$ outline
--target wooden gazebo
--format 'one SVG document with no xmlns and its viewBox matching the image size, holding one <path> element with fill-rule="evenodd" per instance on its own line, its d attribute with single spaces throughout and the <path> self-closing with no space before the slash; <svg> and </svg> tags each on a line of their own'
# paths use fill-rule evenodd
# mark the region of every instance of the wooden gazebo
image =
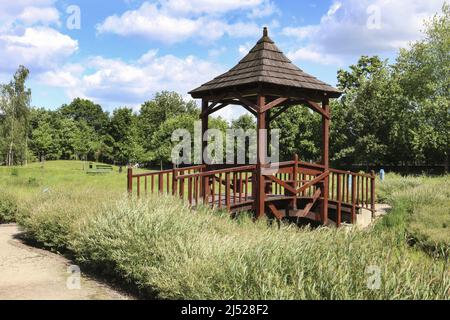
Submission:
<svg viewBox="0 0 450 320">
<path fill-rule="evenodd" d="M 354 222 L 359 209 L 364 208 L 374 211 L 374 175 L 358 174 L 329 168 L 329 135 L 330 113 L 329 102 L 331 98 L 337 98 L 341 95 L 340 91 L 308 74 L 297 67 L 283 54 L 269 37 L 267 29 L 264 27 L 263 36 L 243 59 L 233 68 L 190 92 L 193 98 L 202 99 L 202 134 L 208 130 L 208 117 L 217 111 L 230 105 L 239 105 L 255 116 L 258 130 L 257 141 L 257 165 L 230 166 L 217 169 L 207 165 L 204 160 L 202 165 L 163 171 L 144 175 L 134 175 L 129 170 L 128 189 L 132 193 L 134 177 L 138 180 L 137 191 L 139 196 L 141 185 L 141 179 L 145 179 L 145 190 L 148 191 L 147 180 L 151 176 L 152 191 L 156 180 L 158 190 L 170 192 L 188 200 L 191 205 L 195 206 L 201 201 L 219 208 L 223 207 L 232 212 L 252 210 L 258 218 L 266 214 L 277 219 L 290 218 L 315 220 L 323 224 L 329 224 L 329 215 L 338 226 L 343 221 Z M 299 161 L 297 156 L 291 161 L 274 164 L 268 164 L 265 157 L 268 146 L 265 135 L 259 134 L 261 129 L 270 130 L 270 123 L 290 107 L 303 104 L 322 116 L 322 155 L 320 164 L 313 164 Z M 203 142 L 202 150 L 208 146 Z M 265 169 L 276 168 L 275 172 Z M 163 181 L 167 182 L 165 187 Z"/>
</svg>

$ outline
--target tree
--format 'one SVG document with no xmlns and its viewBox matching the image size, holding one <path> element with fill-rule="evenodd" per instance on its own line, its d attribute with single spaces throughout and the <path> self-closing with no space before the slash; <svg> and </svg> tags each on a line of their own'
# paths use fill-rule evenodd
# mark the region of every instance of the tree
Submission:
<svg viewBox="0 0 450 320">
<path fill-rule="evenodd" d="M 12 81 L 8 84 L 1 86 L 0 111 L 2 115 L 2 136 L 6 141 L 3 145 L 2 154 L 6 153 L 6 164 L 11 166 L 19 162 L 13 155 L 20 155 L 20 162 L 26 161 L 26 155 L 28 122 L 28 118 L 30 106 L 31 90 L 26 88 L 25 83 L 29 74 L 29 70 L 23 66 L 19 66 L 18 70 L 15 73 Z"/>
<path fill-rule="evenodd" d="M 94 130 L 97 134 L 105 134 L 107 126 L 109 120 L 108 113 L 104 112 L 101 106 L 89 100 L 79 98 L 75 98 L 69 105 L 63 104 L 59 110 L 62 116 L 73 120 L 77 122 L 83 121 Z"/>
<path fill-rule="evenodd" d="M 199 115 L 200 112 L 194 101 L 185 102 L 180 94 L 175 92 L 163 91 L 159 93 L 156 93 L 153 100 L 145 102 L 141 107 L 139 115 L 138 127 L 140 139 L 142 144 L 147 151 L 153 150 L 151 143 L 153 135 L 165 121 L 183 114 Z"/>
<path fill-rule="evenodd" d="M 132 111 L 130 108 L 119 108 L 114 111 L 109 124 L 109 134 L 114 142 L 113 143 L 113 154 L 114 160 L 123 165 L 132 162 L 143 162 L 147 157 L 143 148 L 139 141 L 137 125 L 138 118 Z"/>
<path fill-rule="evenodd" d="M 321 123 L 321 116 L 312 112 L 304 106 L 292 106 L 287 111 L 282 114 L 271 123 L 271 129 L 280 129 L 280 160 L 292 160 L 293 154 L 298 154 L 303 161 L 316 160 L 320 159 Z"/>
<path fill-rule="evenodd" d="M 33 130 L 32 134 L 33 144 L 36 151 L 37 149 L 38 156 L 40 161 L 43 162 L 45 161 L 45 157 L 51 149 L 53 138 L 52 131 L 50 125 L 46 122 L 42 122 L 40 126 Z"/>
<path fill-rule="evenodd" d="M 450 137 L 450 29 L 450 4 L 444 4 L 440 15 L 435 15 L 427 24 L 425 39 L 412 44 L 411 48 L 401 50 L 395 66 L 395 78 L 402 88 L 405 96 L 413 109 L 416 121 L 409 129 L 409 133 L 412 137 L 412 149 L 416 159 L 429 162 L 444 162 L 446 173 L 449 169 Z"/>
</svg>

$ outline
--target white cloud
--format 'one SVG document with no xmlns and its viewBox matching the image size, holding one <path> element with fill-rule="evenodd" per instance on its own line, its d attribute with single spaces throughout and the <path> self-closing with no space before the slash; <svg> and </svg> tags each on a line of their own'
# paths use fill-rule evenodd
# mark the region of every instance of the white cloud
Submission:
<svg viewBox="0 0 450 320">
<path fill-rule="evenodd" d="M 192 56 L 181 58 L 170 55 L 158 56 L 157 50 L 150 50 L 136 61 L 128 62 L 118 59 L 109 59 L 99 56 L 90 58 L 81 64 L 64 66 L 61 71 L 44 73 L 40 79 L 42 84 L 65 88 L 67 94 L 70 99 L 77 97 L 85 97 L 106 105 L 116 107 L 122 105 L 134 107 L 151 98 L 156 92 L 164 90 L 172 90 L 184 95 L 189 91 L 218 75 L 224 71 L 223 67 Z"/>
<path fill-rule="evenodd" d="M 59 14 L 53 7 L 55 0 L 15 0 L 11 1 L 0 1 L 0 31 L 4 32 L 13 27 L 15 23 L 19 22 L 28 26 L 34 24 L 41 22 L 46 24 L 55 23 L 59 23 Z"/>
<path fill-rule="evenodd" d="M 58 10 L 52 7 L 43 7 L 45 8 L 36 7 L 30 6 L 32 7 L 26 7 L 18 17 L 18 21 L 19 20 L 23 22 L 27 25 L 32 25 L 36 23 L 42 23 L 47 25 L 51 24 L 55 24 L 59 25 L 60 23 Z"/>
<path fill-rule="evenodd" d="M 364 54 L 378 54 L 390 52 L 395 52 L 398 48 L 407 46 L 409 42 L 420 38 L 424 19 L 428 18 L 440 11 L 443 0 L 358 0 L 341 0 L 333 3 L 327 13 L 322 17 L 320 24 L 297 27 L 285 27 L 281 33 L 308 42 L 301 45 L 310 49 L 299 48 L 297 55 L 312 60 L 320 60 L 315 52 L 321 52 L 339 58 L 346 56 L 356 56 Z M 374 10 L 379 13 L 379 20 L 374 27 L 368 27 L 368 20 L 378 17 L 372 15 Z"/>
<path fill-rule="evenodd" d="M 271 1 L 266 0 L 268 1 L 264 1 L 260 6 L 254 7 L 248 15 L 251 18 L 262 18 L 270 16 L 276 14 L 281 14 L 281 13 L 277 6 Z"/>
<path fill-rule="evenodd" d="M 223 14 L 230 11 L 239 10 L 254 9 L 261 6 L 265 6 L 267 1 L 263 0 L 162 0 L 160 2 L 163 9 L 174 13 L 186 15 L 187 14 Z"/>
<path fill-rule="evenodd" d="M 294 61 L 308 61 L 321 64 L 328 65 L 342 65 L 342 61 L 336 56 L 322 53 L 321 52 L 310 47 L 303 47 L 296 50 L 287 53 L 288 58 Z"/>
<path fill-rule="evenodd" d="M 51 68 L 56 65 L 64 59 L 72 55 L 78 48 L 78 42 L 70 37 L 59 32 L 54 29 L 46 27 L 29 27 L 19 34 L 0 34 L 0 59 L 2 63 L 0 67 L 0 72 L 8 72 L 15 69 L 20 63 L 36 71 Z"/>
<path fill-rule="evenodd" d="M 201 0 L 170 0 L 157 3 L 144 2 L 138 9 L 127 11 L 120 15 L 113 15 L 108 17 L 96 27 L 99 34 L 112 33 L 122 36 L 140 36 L 166 43 L 174 43 L 192 39 L 200 41 L 214 41 L 225 35 L 232 37 L 243 37 L 252 36 L 260 30 L 259 26 L 247 18 L 243 21 L 228 22 L 223 15 L 228 11 L 240 9 L 255 9 L 270 3 L 265 0 L 223 1 Z M 266 14 L 271 13 L 265 9 Z"/>
<path fill-rule="evenodd" d="M 249 42 L 244 43 L 246 44 L 239 45 L 238 50 L 238 52 L 241 57 L 243 57 L 250 51 L 254 44 L 253 44 Z"/>
</svg>

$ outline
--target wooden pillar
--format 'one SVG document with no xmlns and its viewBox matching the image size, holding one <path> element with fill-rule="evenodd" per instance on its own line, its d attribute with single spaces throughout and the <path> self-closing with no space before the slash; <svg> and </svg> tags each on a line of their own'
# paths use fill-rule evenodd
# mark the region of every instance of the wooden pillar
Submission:
<svg viewBox="0 0 450 320">
<path fill-rule="evenodd" d="M 267 142 L 265 132 L 262 132 L 262 130 L 266 129 L 266 112 L 258 112 L 257 117 L 257 153 L 256 180 L 257 184 L 256 197 L 256 204 L 255 208 L 256 218 L 262 217 L 265 213 L 265 179 L 263 175 L 263 168 L 266 163 L 265 157 L 267 150 Z M 257 104 L 260 109 L 265 105 L 265 96 L 257 96 Z"/>
<path fill-rule="evenodd" d="M 202 164 L 206 166 L 205 171 L 208 171 L 208 165 L 206 161 L 205 154 L 204 154 L 207 148 L 207 141 L 204 141 L 204 137 L 205 133 L 208 129 L 208 116 L 207 112 L 209 103 L 207 99 L 202 99 L 202 111 L 201 115 L 202 129 L 202 150 L 201 154 Z M 209 187 L 209 183 L 205 183 L 206 179 L 200 179 L 201 181 L 201 194 L 205 200 L 210 193 Z"/>
<path fill-rule="evenodd" d="M 324 170 L 327 171 L 329 170 L 329 126 L 330 120 L 323 116 L 322 117 L 322 163 L 324 166 Z M 326 225 L 328 222 L 328 209 L 329 187 L 329 177 L 327 176 L 323 181 L 322 191 L 322 195 L 323 199 L 321 209 L 321 219 L 323 224 Z M 325 112 L 329 115 L 329 101 L 328 97 L 324 97 L 322 101 L 322 107 Z"/>
<path fill-rule="evenodd" d="M 130 166 L 128 166 L 127 173 L 127 190 L 129 195 L 133 194 L 132 193 L 133 183 L 133 176 L 132 167 Z"/>
</svg>

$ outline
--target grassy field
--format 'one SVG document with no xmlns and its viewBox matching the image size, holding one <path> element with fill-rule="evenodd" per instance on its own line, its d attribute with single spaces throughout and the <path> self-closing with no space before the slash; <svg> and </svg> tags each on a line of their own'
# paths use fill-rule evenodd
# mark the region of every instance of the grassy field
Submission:
<svg viewBox="0 0 450 320">
<path fill-rule="evenodd" d="M 279 229 L 263 220 L 256 223 L 245 217 L 233 221 L 224 213 L 214 212 L 206 208 L 193 212 L 180 200 L 164 196 L 150 196 L 140 201 L 131 201 L 125 196 L 126 172 L 91 176 L 83 172 L 81 162 L 46 162 L 43 170 L 38 163 L 25 168 L 0 168 L 0 218 L 4 220 L 16 219 L 28 232 L 28 236 L 53 250 L 69 252 L 83 267 L 114 277 L 138 291 L 143 297 L 181 299 L 450 299 L 450 278 L 448 260 L 450 237 L 449 228 L 449 177 L 433 178 L 422 177 L 410 178 L 388 175 L 386 181 L 378 184 L 378 198 L 394 205 L 393 211 L 373 228 L 365 231 L 342 229 L 299 229 L 285 224 Z"/>
</svg>

